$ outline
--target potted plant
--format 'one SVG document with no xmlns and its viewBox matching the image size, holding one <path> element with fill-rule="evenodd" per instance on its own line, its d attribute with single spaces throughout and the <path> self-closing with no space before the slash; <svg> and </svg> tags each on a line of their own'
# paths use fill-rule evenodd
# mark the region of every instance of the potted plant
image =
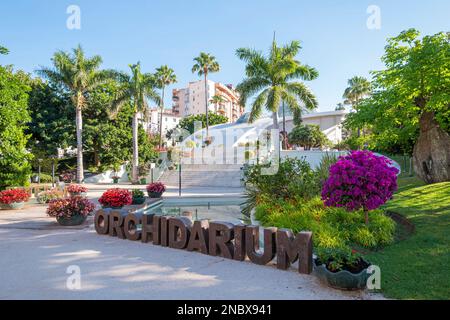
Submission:
<svg viewBox="0 0 450 320">
<path fill-rule="evenodd" d="M 135 205 L 142 205 L 145 201 L 145 196 L 143 191 L 142 190 L 134 189 L 132 192 L 132 204 Z"/>
<path fill-rule="evenodd" d="M 30 197 L 29 193 L 22 189 L 12 189 L 10 190 L 5 190 L 0 192 L 0 203 L 1 209 L 8 210 L 17 210 L 23 208 L 24 204 L 28 201 Z"/>
<path fill-rule="evenodd" d="M 122 206 L 131 205 L 132 203 L 132 193 L 125 189 L 121 189 L 115 188 L 117 189 L 110 189 L 103 193 L 99 200 L 98 200 L 104 209 L 105 208 L 120 209 L 124 207 Z"/>
<path fill-rule="evenodd" d="M 161 198 L 162 194 L 166 191 L 166 188 L 164 184 L 160 182 L 156 182 L 148 185 L 146 189 L 147 189 L 148 195 L 151 198 Z"/>
<path fill-rule="evenodd" d="M 61 198 L 63 198 L 63 193 L 60 191 L 56 189 L 53 189 L 49 190 L 41 192 L 37 195 L 37 199 L 38 203 L 42 204 L 46 204 L 53 200 Z"/>
<path fill-rule="evenodd" d="M 68 198 L 51 200 L 47 209 L 47 216 L 55 217 L 58 223 L 63 226 L 75 226 L 80 225 L 84 223 L 88 215 L 95 210 L 95 205 L 86 198 L 78 196 Z"/>
<path fill-rule="evenodd" d="M 86 187 L 80 185 L 74 184 L 68 186 L 67 190 L 71 197 L 80 196 L 85 196 L 88 190 Z"/>
<path fill-rule="evenodd" d="M 370 263 L 364 260 L 360 254 L 349 248 L 327 248 L 317 250 L 317 255 L 314 261 L 314 271 L 318 278 L 329 286 L 341 290 L 358 290 L 365 289 L 370 275 L 368 272 L 368 268 L 370 267 Z"/>
<path fill-rule="evenodd" d="M 112 177 L 113 181 L 114 184 L 118 184 L 118 183 L 120 179 L 120 177 L 116 175 Z"/>
</svg>

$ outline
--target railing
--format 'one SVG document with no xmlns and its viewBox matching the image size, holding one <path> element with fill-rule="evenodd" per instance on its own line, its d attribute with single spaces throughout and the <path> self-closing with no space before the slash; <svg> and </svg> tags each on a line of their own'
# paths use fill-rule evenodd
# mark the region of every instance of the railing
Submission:
<svg viewBox="0 0 450 320">
<path fill-rule="evenodd" d="M 168 171 L 169 166 L 172 164 L 170 160 L 166 159 L 164 159 L 161 163 L 160 165 L 153 169 L 153 182 L 158 181 L 162 176 L 167 169 Z M 151 176 L 147 177 L 151 179 Z"/>
</svg>

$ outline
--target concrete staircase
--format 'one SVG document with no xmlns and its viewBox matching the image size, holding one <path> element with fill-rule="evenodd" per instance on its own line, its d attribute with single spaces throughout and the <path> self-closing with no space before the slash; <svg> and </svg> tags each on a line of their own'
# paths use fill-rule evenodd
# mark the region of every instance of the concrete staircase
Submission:
<svg viewBox="0 0 450 320">
<path fill-rule="evenodd" d="M 182 187 L 241 187 L 242 185 L 241 179 L 242 175 L 241 169 L 242 165 L 206 165 L 184 164 L 182 166 L 181 175 Z M 169 186 L 178 186 L 179 182 L 179 172 L 176 170 L 166 170 L 159 180 L 161 182 Z"/>
</svg>

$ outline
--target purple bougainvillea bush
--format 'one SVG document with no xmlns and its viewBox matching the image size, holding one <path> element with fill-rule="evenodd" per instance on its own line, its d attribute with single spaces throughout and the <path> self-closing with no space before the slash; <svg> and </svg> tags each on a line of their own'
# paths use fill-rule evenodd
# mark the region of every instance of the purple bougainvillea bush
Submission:
<svg viewBox="0 0 450 320">
<path fill-rule="evenodd" d="M 378 208 L 392 198 L 393 194 L 397 189 L 397 179 L 398 169 L 392 166 L 392 162 L 387 158 L 382 156 L 378 156 L 369 151 L 353 151 L 345 156 L 341 157 L 337 163 L 331 166 L 330 171 L 330 175 L 322 190 L 322 198 L 326 206 L 335 207 L 344 207 L 350 211 L 356 211 L 362 209 L 366 212 L 366 223 L 368 223 L 368 216 L 367 212 Z"/>
</svg>

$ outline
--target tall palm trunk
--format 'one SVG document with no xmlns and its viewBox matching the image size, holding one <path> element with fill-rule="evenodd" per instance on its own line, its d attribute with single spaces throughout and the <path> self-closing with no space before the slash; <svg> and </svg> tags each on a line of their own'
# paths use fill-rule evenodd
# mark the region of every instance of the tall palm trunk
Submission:
<svg viewBox="0 0 450 320">
<path fill-rule="evenodd" d="M 272 114 L 273 122 L 273 129 L 279 129 L 278 116 L 277 112 L 273 112 Z"/>
<path fill-rule="evenodd" d="M 139 164 L 138 151 L 138 114 L 136 111 L 133 116 L 132 125 L 132 138 L 133 148 L 132 169 L 132 183 L 137 183 L 138 181 L 138 168 Z"/>
<path fill-rule="evenodd" d="M 76 126 L 77 148 L 77 183 L 82 183 L 84 179 L 83 157 L 83 152 L 82 131 L 82 111 L 81 106 L 77 105 L 76 110 Z"/>
<path fill-rule="evenodd" d="M 209 136 L 209 118 L 208 101 L 208 90 L 207 75 L 207 71 L 206 69 L 204 74 L 205 86 L 205 94 L 206 118 L 206 137 L 208 140 Z"/>
<path fill-rule="evenodd" d="M 160 133 L 159 142 L 159 147 L 161 150 L 162 146 L 162 127 L 163 117 L 164 103 L 165 91 L 165 87 L 163 87 L 162 90 L 162 97 L 160 109 L 160 113 L 159 130 L 159 135 Z"/>
</svg>

